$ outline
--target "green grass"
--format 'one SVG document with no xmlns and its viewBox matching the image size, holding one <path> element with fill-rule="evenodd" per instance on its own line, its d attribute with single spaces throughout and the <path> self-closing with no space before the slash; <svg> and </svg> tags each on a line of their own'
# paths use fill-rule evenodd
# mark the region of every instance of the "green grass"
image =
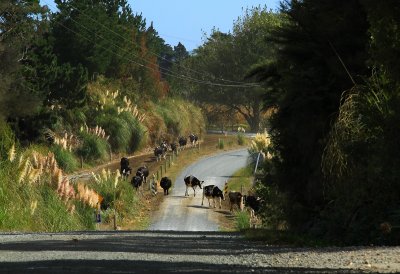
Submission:
<svg viewBox="0 0 400 274">
<path fill-rule="evenodd" d="M 74 154 L 71 152 L 62 148 L 58 145 L 53 145 L 50 149 L 54 154 L 58 164 L 60 168 L 62 168 L 65 172 L 70 173 L 78 169 L 79 167 L 79 163 Z"/>
</svg>

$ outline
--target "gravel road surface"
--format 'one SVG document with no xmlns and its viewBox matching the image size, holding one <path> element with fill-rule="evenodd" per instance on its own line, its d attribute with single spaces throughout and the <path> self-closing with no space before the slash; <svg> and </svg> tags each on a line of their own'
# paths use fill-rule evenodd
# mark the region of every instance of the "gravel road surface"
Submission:
<svg viewBox="0 0 400 274">
<path fill-rule="evenodd" d="M 195 197 L 192 187 L 188 189 L 189 196 L 185 196 L 186 187 L 183 180 L 186 175 L 195 175 L 199 180 L 204 181 L 203 186 L 210 185 L 216 185 L 223 190 L 226 181 L 239 169 L 246 166 L 249 154 L 246 148 L 240 150 L 232 151 L 205 158 L 186 168 L 177 178 L 172 189 L 170 191 L 170 195 L 166 197 L 160 206 L 159 211 L 155 213 L 150 229 L 151 230 L 196 231 L 218 231 L 219 229 L 217 212 L 213 209 L 209 209 L 208 199 L 204 199 L 204 204 L 202 207 L 202 189 L 197 188 Z"/>
<path fill-rule="evenodd" d="M 400 271 L 400 247 L 298 248 L 293 248 L 278 246 L 270 246 L 265 243 L 246 241 L 240 234 L 217 232 L 154 231 L 139 231 L 133 232 L 115 231 L 110 232 L 79 232 L 47 234 L 0 234 L 1 239 L 0 250 L 0 273 L 160 273 L 359 273 L 390 272 L 395 273 Z"/>
</svg>

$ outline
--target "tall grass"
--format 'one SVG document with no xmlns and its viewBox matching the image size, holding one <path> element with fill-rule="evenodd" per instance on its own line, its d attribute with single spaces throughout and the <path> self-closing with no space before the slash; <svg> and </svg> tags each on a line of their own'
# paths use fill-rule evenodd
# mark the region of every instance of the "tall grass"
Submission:
<svg viewBox="0 0 400 274">
<path fill-rule="evenodd" d="M 398 182 L 400 161 L 400 146 L 398 140 L 400 133 L 400 113 L 396 110 L 400 109 L 400 98 L 394 89 L 385 79 L 385 75 L 374 75 L 365 86 L 357 86 L 345 94 L 343 100 L 337 120 L 333 127 L 323 156 L 322 167 L 326 180 L 324 185 L 326 199 L 331 202 L 324 210 L 323 216 L 327 225 L 326 229 L 330 237 L 336 238 L 341 237 L 346 243 L 370 242 L 378 242 L 385 238 L 392 238 L 392 243 L 400 243 L 400 237 L 395 238 L 394 234 L 386 235 L 380 229 L 381 225 L 387 223 L 394 227 L 400 226 L 400 216 L 392 213 L 400 210 L 398 199 L 400 192 L 400 186 Z"/>
<path fill-rule="evenodd" d="M 83 132 L 83 131 L 79 133 L 79 137 L 81 140 L 81 145 L 77 150 L 77 154 L 82 157 L 86 160 L 94 162 L 97 161 L 101 161 L 107 159 L 107 156 L 109 152 L 109 146 L 106 140 L 95 135 L 87 133 L 88 132 Z"/>
<path fill-rule="evenodd" d="M 62 148 L 58 145 L 53 145 L 50 149 L 54 154 L 58 164 L 59 164 L 60 168 L 64 170 L 65 172 L 70 173 L 78 169 L 79 165 L 79 163 L 74 154 L 68 150 L 66 150 Z"/>
</svg>

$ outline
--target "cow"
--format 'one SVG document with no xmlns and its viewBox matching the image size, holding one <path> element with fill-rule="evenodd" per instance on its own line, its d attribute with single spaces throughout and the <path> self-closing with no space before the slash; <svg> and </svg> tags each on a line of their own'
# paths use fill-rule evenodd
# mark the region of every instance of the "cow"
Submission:
<svg viewBox="0 0 400 274">
<path fill-rule="evenodd" d="M 177 149 L 178 147 L 176 143 L 171 143 L 170 145 L 172 153 L 173 152 L 177 152 Z"/>
<path fill-rule="evenodd" d="M 129 162 L 128 158 L 124 157 L 120 159 L 120 173 L 124 179 L 127 179 L 131 173 L 131 168 L 129 166 Z"/>
<path fill-rule="evenodd" d="M 138 176 L 142 177 L 142 181 L 145 183 L 147 183 L 147 178 L 149 175 L 149 168 L 148 170 L 147 166 L 142 166 L 137 169 L 136 176 Z"/>
<path fill-rule="evenodd" d="M 219 186 L 212 185 L 208 185 L 203 188 L 202 206 L 203 206 L 204 198 L 205 197 L 207 198 L 209 203 L 209 207 L 211 207 L 210 200 L 212 199 L 214 204 L 214 208 L 216 208 L 216 200 L 219 200 L 219 207 L 221 210 L 222 206 L 222 200 L 225 200 L 224 195 L 222 190 L 217 187 Z"/>
<path fill-rule="evenodd" d="M 204 182 L 205 181 L 200 181 L 199 179 L 192 175 L 191 175 L 184 177 L 184 181 L 186 186 L 185 196 L 189 196 L 188 192 L 188 188 L 191 187 L 194 191 L 194 197 L 196 193 L 195 190 L 198 185 L 202 190 L 202 185 Z"/>
<path fill-rule="evenodd" d="M 154 155 L 156 156 L 157 162 L 161 160 L 162 157 L 165 158 L 165 154 L 166 152 L 165 148 L 164 148 L 160 146 L 159 146 L 155 148 L 154 151 Z"/>
<path fill-rule="evenodd" d="M 172 185 L 172 184 L 171 180 L 167 177 L 163 177 L 160 181 L 160 185 L 162 189 L 163 187 L 164 193 L 164 195 L 168 195 L 169 189 Z"/>
<path fill-rule="evenodd" d="M 243 195 L 239 192 L 233 191 L 231 191 L 228 193 L 230 205 L 230 211 L 233 211 L 233 206 L 236 205 L 237 205 L 238 209 L 243 210 L 244 205 L 243 204 Z"/>
<path fill-rule="evenodd" d="M 182 150 L 186 145 L 187 143 L 187 138 L 182 136 L 181 137 L 180 136 L 178 140 L 179 146 Z"/>
<path fill-rule="evenodd" d="M 133 176 L 131 180 L 131 183 L 133 187 L 137 190 L 139 189 L 142 184 L 143 180 L 144 179 L 140 176 Z"/>
<path fill-rule="evenodd" d="M 192 145 L 193 146 L 195 146 L 196 145 L 198 140 L 198 136 L 197 136 L 192 133 L 189 135 L 189 138 Z"/>
<path fill-rule="evenodd" d="M 252 195 L 244 195 L 243 197 L 244 203 L 244 205 L 250 208 L 250 214 L 251 218 L 254 218 L 256 213 L 258 213 L 261 207 L 262 203 L 262 199 L 259 197 Z"/>
</svg>

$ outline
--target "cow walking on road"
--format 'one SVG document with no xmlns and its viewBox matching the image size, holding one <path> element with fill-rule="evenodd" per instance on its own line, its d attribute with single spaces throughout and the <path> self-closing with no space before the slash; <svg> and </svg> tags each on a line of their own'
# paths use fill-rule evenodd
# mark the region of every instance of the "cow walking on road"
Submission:
<svg viewBox="0 0 400 274">
<path fill-rule="evenodd" d="M 185 196 L 189 196 L 188 192 L 188 188 L 191 187 L 194 191 L 194 197 L 196 193 L 196 189 L 198 185 L 200 189 L 202 189 L 202 185 L 204 182 L 205 181 L 200 181 L 199 179 L 192 175 L 191 175 L 184 177 L 184 181 L 186 186 Z"/>
<path fill-rule="evenodd" d="M 209 203 L 209 207 L 211 207 L 211 206 L 210 200 L 213 200 L 214 208 L 216 208 L 216 202 L 219 201 L 219 207 L 221 210 L 222 206 L 222 200 L 225 200 L 224 195 L 222 190 L 217 187 L 219 186 L 212 185 L 208 185 L 203 188 L 202 206 L 203 206 L 204 198 L 205 197 L 207 198 Z"/>
<path fill-rule="evenodd" d="M 164 193 L 164 195 L 168 195 L 169 193 L 169 189 L 172 185 L 172 184 L 171 180 L 167 177 L 163 177 L 160 181 L 160 185 L 162 189 L 163 187 Z"/>
<path fill-rule="evenodd" d="M 142 178 L 143 183 L 147 183 L 147 178 L 149 175 L 149 168 L 148 170 L 147 166 L 141 166 L 143 167 L 139 167 L 136 173 L 136 177 L 137 176 L 143 177 Z"/>
<path fill-rule="evenodd" d="M 127 179 L 131 173 L 131 168 L 129 166 L 129 159 L 125 157 L 122 157 L 120 161 L 120 173 L 123 179 Z"/>
</svg>

